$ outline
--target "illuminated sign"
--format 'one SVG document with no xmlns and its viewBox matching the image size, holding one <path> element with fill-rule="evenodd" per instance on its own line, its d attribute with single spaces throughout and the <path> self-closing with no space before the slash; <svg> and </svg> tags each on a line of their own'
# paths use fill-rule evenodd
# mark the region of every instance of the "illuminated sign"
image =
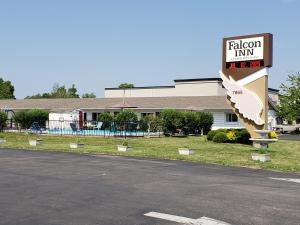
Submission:
<svg viewBox="0 0 300 225">
<path fill-rule="evenodd" d="M 254 60 L 256 61 L 240 62 L 236 62 L 226 63 L 226 68 L 232 69 L 239 68 L 251 68 L 260 67 L 264 66 L 264 61 L 262 60 Z"/>
<path fill-rule="evenodd" d="M 272 34 L 266 33 L 262 34 L 250 35 L 224 38 L 223 41 L 223 63 L 222 70 L 225 76 L 229 77 L 229 74 L 237 81 L 246 77 L 264 68 L 272 66 Z"/>
</svg>

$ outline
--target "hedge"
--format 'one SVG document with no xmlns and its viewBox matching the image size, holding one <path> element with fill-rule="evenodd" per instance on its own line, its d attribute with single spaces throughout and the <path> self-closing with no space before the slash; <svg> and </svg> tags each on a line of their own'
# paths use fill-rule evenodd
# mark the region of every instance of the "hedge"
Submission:
<svg viewBox="0 0 300 225">
<path fill-rule="evenodd" d="M 188 134 L 197 134 L 201 133 L 202 130 L 204 134 L 207 134 L 211 129 L 213 122 L 213 116 L 211 113 L 207 112 L 183 112 L 176 110 L 172 109 L 168 109 L 163 111 L 162 112 L 162 116 L 163 130 L 166 135 L 170 135 L 172 134 L 181 132 L 187 135 Z"/>
<path fill-rule="evenodd" d="M 222 132 L 217 132 L 213 138 L 213 141 L 217 143 L 225 143 L 227 141 L 227 137 L 226 133 Z"/>
<path fill-rule="evenodd" d="M 138 124 L 138 128 L 140 131 L 147 132 L 149 128 L 149 118 L 148 116 L 144 116 L 146 117 L 142 117 L 139 121 Z"/>
<path fill-rule="evenodd" d="M 162 120 L 160 116 L 150 116 L 152 115 L 148 116 L 149 120 L 149 128 L 150 132 L 157 132 L 162 130 Z"/>
<path fill-rule="evenodd" d="M 182 131 L 184 127 L 184 116 L 182 112 L 172 109 L 165 109 L 167 110 L 163 110 L 161 114 L 163 126 L 163 131 L 166 136 L 171 135 Z"/>
<path fill-rule="evenodd" d="M 103 112 L 105 113 L 101 113 L 98 119 L 98 121 L 102 122 L 101 130 L 102 129 L 103 130 L 107 130 L 111 129 L 111 125 L 113 121 L 113 116 L 109 113 L 111 112 Z"/>
<path fill-rule="evenodd" d="M 212 113 L 208 112 L 197 112 L 199 128 L 199 130 L 203 130 L 203 133 L 206 134 L 210 131 L 213 124 L 214 120 Z"/>
<path fill-rule="evenodd" d="M 132 110 L 127 110 L 120 112 L 115 118 L 115 123 L 117 127 L 118 131 L 119 130 L 133 131 L 137 129 L 138 122 L 138 118 L 136 113 Z"/>
<path fill-rule="evenodd" d="M 224 133 L 226 135 L 226 139 L 224 138 L 222 138 L 222 142 L 225 143 L 225 142 L 232 143 L 250 144 L 253 142 L 249 140 L 251 137 L 249 133 L 246 129 L 217 129 L 219 130 L 215 130 L 208 132 L 207 136 L 207 140 L 210 141 L 215 141 L 214 137 L 218 134 L 220 133 Z M 219 136 L 216 140 L 216 142 L 220 143 L 221 138 Z M 223 134 L 222 135 L 223 137 Z"/>
<path fill-rule="evenodd" d="M 47 111 L 39 109 L 32 109 L 30 110 L 23 110 L 15 113 L 14 117 L 14 121 L 19 124 L 20 128 L 25 129 L 29 129 L 34 122 L 37 122 L 41 127 L 45 127 L 46 123 L 47 119 L 48 121 L 49 114 Z"/>
<path fill-rule="evenodd" d="M 250 140 L 251 136 L 247 130 L 245 129 L 241 129 L 243 130 L 238 131 L 236 135 L 237 138 L 236 139 L 237 143 L 246 144 L 250 144 L 253 142 Z"/>
<path fill-rule="evenodd" d="M 209 131 L 207 135 L 207 139 L 208 141 L 212 141 L 214 137 L 217 133 L 219 131 L 215 130 L 210 130 L 212 131 Z"/>
<path fill-rule="evenodd" d="M 195 133 L 196 130 L 199 130 L 199 116 L 194 112 L 184 112 L 182 113 L 183 117 L 183 129 L 185 134 L 191 134 Z"/>
<path fill-rule="evenodd" d="M 2 131 L 5 126 L 6 128 L 6 123 L 8 118 L 6 113 L 5 112 L 1 112 L 0 110 L 0 131 Z"/>
</svg>

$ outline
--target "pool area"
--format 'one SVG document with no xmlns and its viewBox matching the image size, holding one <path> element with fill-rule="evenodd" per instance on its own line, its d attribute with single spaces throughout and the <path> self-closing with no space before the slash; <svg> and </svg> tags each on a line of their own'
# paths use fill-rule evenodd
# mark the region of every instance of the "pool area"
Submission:
<svg viewBox="0 0 300 225">
<path fill-rule="evenodd" d="M 47 129 L 43 130 L 26 130 L 20 131 L 18 132 L 25 133 L 34 133 L 54 135 L 70 135 L 91 136 L 95 136 L 116 137 L 136 137 L 153 136 L 157 137 L 158 136 L 162 136 L 162 132 L 151 132 L 131 131 L 120 131 L 100 130 L 82 130 L 74 131 L 71 129 Z M 14 131 L 9 131 L 12 132 Z"/>
</svg>

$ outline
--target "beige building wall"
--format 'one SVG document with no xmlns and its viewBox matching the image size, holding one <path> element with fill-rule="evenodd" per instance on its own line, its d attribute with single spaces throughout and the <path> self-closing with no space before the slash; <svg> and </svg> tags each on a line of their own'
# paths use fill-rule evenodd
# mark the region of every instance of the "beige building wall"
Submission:
<svg viewBox="0 0 300 225">
<path fill-rule="evenodd" d="M 225 95 L 225 91 L 222 88 L 221 82 L 217 81 L 204 81 L 206 82 L 200 81 L 202 82 L 182 82 L 176 83 L 174 96 L 214 96 Z"/>
<path fill-rule="evenodd" d="M 174 87 L 164 87 L 160 88 L 154 87 L 156 88 L 137 88 L 122 90 L 124 89 L 116 89 L 110 90 L 112 89 L 106 90 L 105 91 L 105 97 L 108 98 L 119 98 L 124 96 L 125 97 L 165 97 L 174 96 Z"/>
<path fill-rule="evenodd" d="M 214 96 L 225 95 L 225 91 L 222 87 L 221 81 L 194 81 L 192 82 L 176 82 L 174 86 L 167 87 L 139 88 L 128 89 L 124 90 L 122 89 L 105 89 L 105 98 L 140 97 L 162 97 L 185 96 Z"/>
</svg>

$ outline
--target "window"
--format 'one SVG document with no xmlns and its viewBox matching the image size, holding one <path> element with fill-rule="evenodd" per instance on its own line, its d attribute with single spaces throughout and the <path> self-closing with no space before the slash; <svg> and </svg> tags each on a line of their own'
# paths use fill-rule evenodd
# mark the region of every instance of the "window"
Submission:
<svg viewBox="0 0 300 225">
<path fill-rule="evenodd" d="M 84 115 L 84 121 L 88 120 L 87 119 L 87 113 L 85 111 L 83 115 Z"/>
<path fill-rule="evenodd" d="M 92 115 L 92 121 L 97 121 L 98 117 L 98 113 L 93 112 Z"/>
<path fill-rule="evenodd" d="M 226 114 L 226 122 L 237 122 L 238 120 L 237 116 L 235 115 L 237 114 L 227 113 Z"/>
<path fill-rule="evenodd" d="M 149 116 L 154 114 L 152 113 L 141 113 L 141 117 L 144 117 Z"/>
</svg>

